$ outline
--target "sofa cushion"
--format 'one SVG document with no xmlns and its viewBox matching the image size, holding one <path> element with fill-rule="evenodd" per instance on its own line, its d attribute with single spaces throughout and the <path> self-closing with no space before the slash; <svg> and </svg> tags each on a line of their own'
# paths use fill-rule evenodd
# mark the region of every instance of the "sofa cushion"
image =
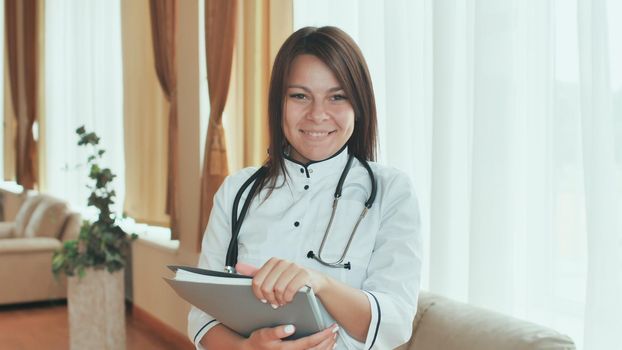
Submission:
<svg viewBox="0 0 622 350">
<path fill-rule="evenodd" d="M 42 197 L 38 195 L 28 196 L 20 208 L 16 215 L 15 220 L 14 237 L 16 238 L 23 237 L 26 226 L 30 220 L 32 214 L 41 200 L 42 200 Z"/>
<path fill-rule="evenodd" d="M 15 224 L 12 222 L 0 222 L 0 239 L 5 238 L 11 238 L 13 237 Z"/>
<path fill-rule="evenodd" d="M 41 199 L 39 203 L 32 214 L 24 231 L 23 237 L 27 238 L 38 237 L 42 237 L 59 238 L 62 229 L 67 215 L 68 209 L 66 203 L 47 195 L 40 195 Z"/>
</svg>

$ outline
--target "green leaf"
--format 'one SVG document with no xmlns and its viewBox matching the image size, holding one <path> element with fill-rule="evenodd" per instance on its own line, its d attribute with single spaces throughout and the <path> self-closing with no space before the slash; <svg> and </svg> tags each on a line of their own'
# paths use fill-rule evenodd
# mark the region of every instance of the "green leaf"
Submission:
<svg viewBox="0 0 622 350">
<path fill-rule="evenodd" d="M 101 172 L 101 171 L 100 167 L 96 164 L 92 164 L 91 167 L 90 171 L 89 176 L 91 179 L 97 179 Z"/>
</svg>

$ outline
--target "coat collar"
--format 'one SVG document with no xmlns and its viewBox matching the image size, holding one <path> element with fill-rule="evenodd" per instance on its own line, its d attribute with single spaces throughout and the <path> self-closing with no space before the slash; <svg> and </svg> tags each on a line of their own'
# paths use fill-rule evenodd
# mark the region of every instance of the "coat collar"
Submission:
<svg viewBox="0 0 622 350">
<path fill-rule="evenodd" d="M 307 164 L 303 164 L 295 160 L 284 154 L 284 160 L 285 168 L 289 176 L 295 179 L 305 178 L 306 179 L 314 179 L 319 178 L 336 173 L 341 173 L 347 162 L 348 156 L 348 149 L 346 144 L 337 153 L 326 159 L 318 161 L 311 161 Z"/>
</svg>

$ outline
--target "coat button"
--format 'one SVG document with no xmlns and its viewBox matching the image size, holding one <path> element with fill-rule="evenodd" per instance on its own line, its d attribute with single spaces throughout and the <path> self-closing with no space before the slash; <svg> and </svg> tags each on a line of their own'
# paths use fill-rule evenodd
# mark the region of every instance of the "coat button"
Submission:
<svg viewBox="0 0 622 350">
<path fill-rule="evenodd" d="M 304 187 L 305 190 L 308 190 L 309 188 L 308 184 L 307 186 L 306 184 Z"/>
<path fill-rule="evenodd" d="M 303 173 L 304 173 L 304 168 L 300 168 L 300 172 Z"/>
<path fill-rule="evenodd" d="M 297 227 L 301 224 L 297 221 L 295 223 L 294 221 L 294 226 Z"/>
</svg>

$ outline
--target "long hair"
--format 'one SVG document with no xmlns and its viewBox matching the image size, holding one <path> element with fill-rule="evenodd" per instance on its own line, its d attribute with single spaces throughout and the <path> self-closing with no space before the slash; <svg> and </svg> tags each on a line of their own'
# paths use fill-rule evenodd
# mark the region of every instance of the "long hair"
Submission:
<svg viewBox="0 0 622 350">
<path fill-rule="evenodd" d="M 284 102 L 291 67 L 294 60 L 298 55 L 309 54 L 319 58 L 333 73 L 343 89 L 353 108 L 355 116 L 355 124 L 353 133 L 347 142 L 348 152 L 358 158 L 370 161 L 375 160 L 377 144 L 377 122 L 375 100 L 371 79 L 365 60 L 358 46 L 350 36 L 338 28 L 330 26 L 323 27 L 305 27 L 298 30 L 288 37 L 280 49 L 275 59 L 270 82 L 268 108 L 270 142 L 268 159 L 266 160 L 267 174 L 260 183 L 259 190 L 265 186 L 271 189 L 276 188 L 276 178 L 282 173 L 287 176 L 284 164 L 283 152 L 287 142 L 282 129 Z"/>
</svg>

